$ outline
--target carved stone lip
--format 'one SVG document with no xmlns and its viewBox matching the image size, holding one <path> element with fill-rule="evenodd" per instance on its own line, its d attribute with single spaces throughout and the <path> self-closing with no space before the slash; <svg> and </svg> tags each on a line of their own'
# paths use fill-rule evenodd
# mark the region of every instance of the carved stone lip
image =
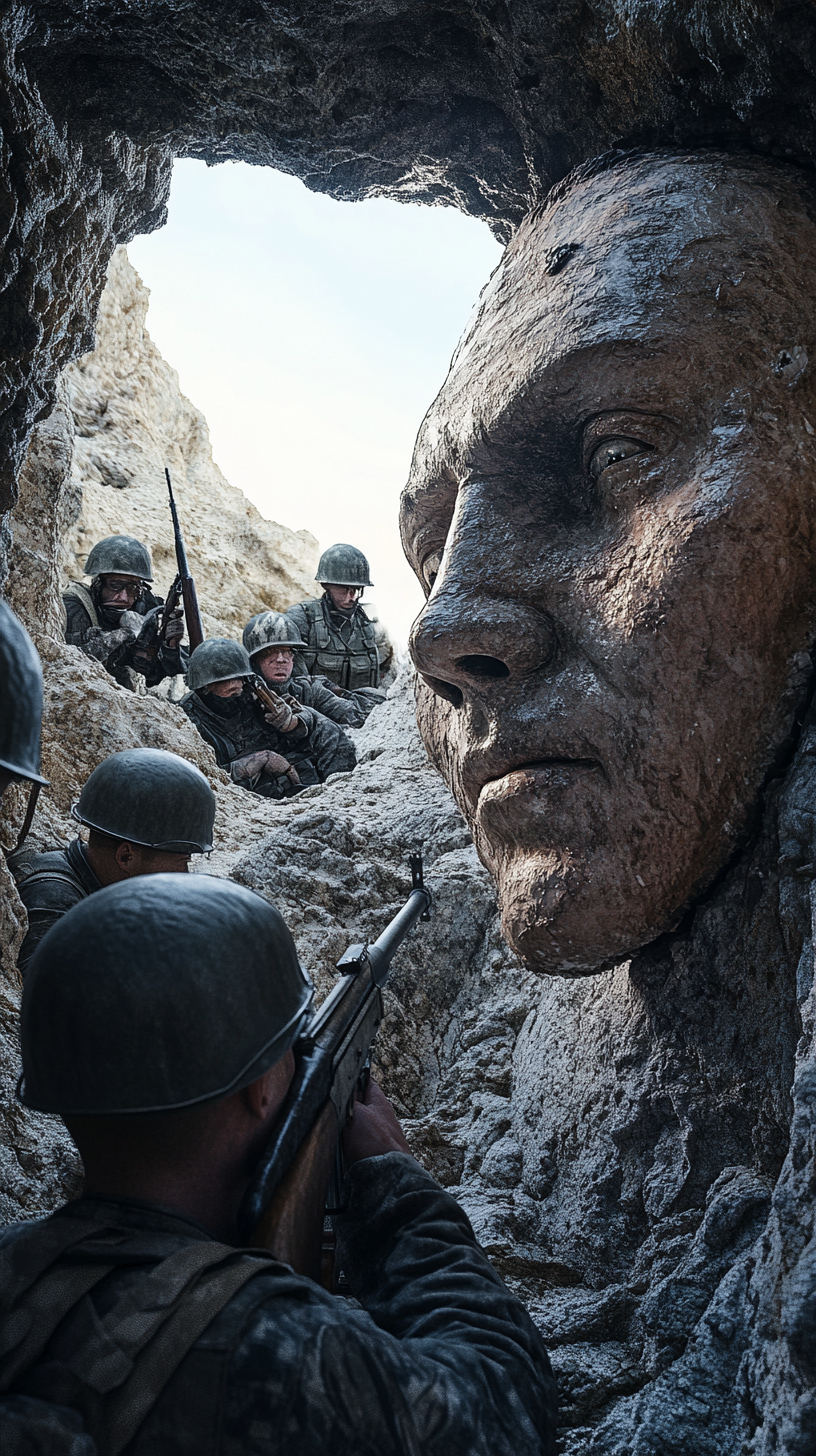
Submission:
<svg viewBox="0 0 816 1456">
<path fill-rule="evenodd" d="M 509 794 L 523 791 L 525 777 L 529 782 L 529 788 L 543 787 L 547 777 L 560 770 L 570 772 L 596 772 L 606 777 L 603 766 L 597 758 L 558 755 L 524 760 L 498 765 L 474 765 L 470 775 L 466 770 L 463 776 L 476 801 L 488 790 L 492 790 L 491 797 L 501 796 L 502 788 Z"/>
</svg>

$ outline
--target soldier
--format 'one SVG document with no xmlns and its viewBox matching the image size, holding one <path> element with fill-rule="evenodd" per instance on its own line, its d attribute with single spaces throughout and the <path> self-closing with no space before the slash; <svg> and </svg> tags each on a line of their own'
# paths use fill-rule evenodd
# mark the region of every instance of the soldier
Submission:
<svg viewBox="0 0 816 1456">
<path fill-rule="evenodd" d="M 274 692 L 290 699 L 293 707 L 302 704 L 313 708 L 335 722 L 345 726 L 360 727 L 374 707 L 385 701 L 385 694 L 374 688 L 365 687 L 353 692 L 338 687 L 323 676 L 293 676 L 295 650 L 308 648 L 289 616 L 272 611 L 265 611 L 253 617 L 244 628 L 243 641 L 253 668 Z"/>
<path fill-rule="evenodd" d="M 295 662 L 295 676 L 322 674 L 341 688 L 354 691 L 363 687 L 377 688 L 380 680 L 380 663 L 374 626 L 359 603 L 364 588 L 371 586 L 368 561 L 358 549 L 348 544 L 338 543 L 327 549 L 320 558 L 316 578 L 323 588 L 323 596 L 288 608 L 287 613 L 308 645 L 306 649 L 299 652 Z"/>
<path fill-rule="evenodd" d="M 0 799 L 10 783 L 20 779 L 26 780 L 36 789 L 49 783 L 40 773 L 40 741 L 43 695 L 42 669 L 38 655 L 26 630 L 5 602 L 0 601 Z"/>
<path fill-rule="evenodd" d="M 233 781 L 262 796 L 278 799 L 290 796 L 301 788 L 323 782 L 331 773 L 350 770 L 356 765 L 354 746 L 339 727 L 310 707 L 297 705 L 297 712 L 282 699 L 274 710 L 262 706 L 250 685 L 254 674 L 247 652 L 239 642 L 228 639 L 211 638 L 199 645 L 191 655 L 187 675 L 190 691 L 180 704 L 215 753 L 217 763 L 228 772 Z"/>
<path fill-rule="evenodd" d="M 153 579 L 150 552 L 141 542 L 127 535 L 114 535 L 95 544 L 87 559 L 84 572 L 92 578 L 90 589 L 79 583 L 71 583 L 62 597 L 66 615 L 65 638 L 68 643 L 79 647 L 90 657 L 99 661 L 121 686 L 136 690 L 135 674 L 141 674 L 147 686 L 155 686 L 165 678 L 185 673 L 187 655 L 180 646 L 184 628 L 182 609 L 172 611 L 160 639 L 159 634 L 164 599 L 153 594 L 148 587 Z"/>
<path fill-rule="evenodd" d="M 66 848 L 43 853 L 19 852 L 8 859 L 28 915 L 29 928 L 18 957 L 18 968 L 25 973 L 37 947 L 47 932 L 72 906 L 103 887 L 125 879 L 162 872 L 186 873 L 192 853 L 210 853 L 216 800 L 207 781 L 198 768 L 169 751 L 139 748 L 116 753 L 97 767 L 87 780 L 71 815 L 90 830 L 87 844 L 77 837 Z"/>
<path fill-rule="evenodd" d="M 414 1161 L 390 1103 L 373 1083 L 343 1138 L 348 1170 L 336 1227 L 339 1257 L 358 1303 L 337 1297 L 265 1252 L 239 1246 L 235 1213 L 294 1075 L 293 1045 L 310 1016 L 312 992 L 283 919 L 266 900 L 226 879 L 158 876 L 109 887 L 69 912 L 39 947 L 23 992 L 21 1101 L 31 1109 L 61 1115 L 83 1158 L 84 1194 L 46 1218 L 10 1226 L 0 1238 L 2 1380 L 10 1435 L 45 1428 L 51 1436 L 13 1450 L 68 1451 L 54 1439 L 54 1423 L 72 1424 L 76 1455 L 94 1443 L 101 1456 L 200 1453 L 212 1456 L 340 1456 L 371 1451 L 393 1456 L 552 1456 L 555 1420 L 552 1379 L 544 1346 L 526 1311 L 493 1271 L 458 1204 Z"/>
</svg>

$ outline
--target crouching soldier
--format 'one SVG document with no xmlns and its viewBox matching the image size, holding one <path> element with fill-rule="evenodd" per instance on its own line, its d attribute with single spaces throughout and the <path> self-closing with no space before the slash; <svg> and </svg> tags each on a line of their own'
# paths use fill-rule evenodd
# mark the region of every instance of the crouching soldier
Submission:
<svg viewBox="0 0 816 1456">
<path fill-rule="evenodd" d="M 361 551 L 350 545 L 339 543 L 325 550 L 320 559 L 316 577 L 323 589 L 323 596 L 287 608 L 287 615 L 296 626 L 307 646 L 299 650 L 295 663 L 295 675 L 324 675 L 341 689 L 378 688 L 380 680 L 380 664 L 375 627 L 360 604 L 364 588 L 371 586 L 368 561 Z"/>
<path fill-rule="evenodd" d="M 87 844 L 77 837 L 65 848 L 38 854 L 23 850 L 8 859 L 28 916 L 29 927 L 18 957 L 18 968 L 25 973 L 41 940 L 52 926 L 75 904 L 110 884 L 130 878 L 162 872 L 187 872 L 191 855 L 211 852 L 215 802 L 209 783 L 197 767 L 169 751 L 139 748 L 114 754 L 96 768 L 86 782 L 71 815 L 90 831 Z"/>
<path fill-rule="evenodd" d="M 488 1263 L 459 1204 L 413 1160 L 391 1105 L 372 1082 L 343 1138 L 348 1170 L 335 1226 L 339 1260 L 358 1302 L 338 1298 L 269 1253 L 240 1245 L 235 1214 L 294 1076 L 293 1046 L 310 1018 L 311 993 L 286 925 L 269 902 L 226 879 L 158 876 L 109 887 L 69 912 L 38 949 L 23 992 L 21 1101 L 30 1108 L 61 1116 L 85 1164 L 84 1194 L 46 1218 L 12 1225 L 0 1237 L 1 1415 L 15 1451 L 97 1451 L 102 1456 L 200 1456 L 352 1456 L 552 1456 L 554 1405 L 548 1357 L 531 1320 Z"/>
<path fill-rule="evenodd" d="M 114 535 L 95 544 L 87 559 L 84 573 L 92 578 L 90 587 L 72 582 L 62 596 L 66 615 L 65 641 L 80 648 L 90 657 L 99 661 L 121 686 L 135 690 L 135 674 L 140 674 L 149 688 L 165 678 L 185 673 L 187 654 L 180 649 L 184 626 L 181 608 L 171 613 L 165 625 L 161 622 L 164 599 L 151 593 L 152 565 L 149 550 L 139 541 L 127 535 Z"/>
<path fill-rule="evenodd" d="M 236 783 L 262 796 L 278 799 L 290 796 L 302 788 L 324 782 L 330 773 L 353 769 L 356 762 L 354 747 L 339 727 L 314 709 L 296 704 L 296 710 L 280 697 L 274 706 L 262 704 L 252 686 L 255 675 L 245 648 L 235 640 L 211 638 L 199 645 L 191 655 L 186 679 L 190 691 L 180 704 L 203 738 L 212 746 L 218 763 Z"/>
<path fill-rule="evenodd" d="M 360 727 L 374 707 L 385 701 L 385 694 L 374 688 L 362 687 L 355 691 L 341 689 L 322 676 L 293 676 L 296 652 L 307 647 L 295 625 L 287 615 L 268 610 L 253 617 L 243 630 L 243 642 L 254 670 L 274 692 L 289 699 L 295 709 L 298 703 L 312 708 L 342 726 Z"/>
</svg>

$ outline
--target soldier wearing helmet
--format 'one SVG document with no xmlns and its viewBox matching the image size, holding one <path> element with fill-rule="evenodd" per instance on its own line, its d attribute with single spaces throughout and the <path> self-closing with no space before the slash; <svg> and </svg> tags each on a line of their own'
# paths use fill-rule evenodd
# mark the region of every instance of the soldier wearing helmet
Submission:
<svg viewBox="0 0 816 1456">
<path fill-rule="evenodd" d="M 273 691 L 289 699 L 294 708 L 299 704 L 312 708 L 334 722 L 347 727 L 360 727 L 373 708 L 385 700 L 385 694 L 374 688 L 367 687 L 352 691 L 337 687 L 324 676 L 294 675 L 295 653 L 307 650 L 308 644 L 304 642 L 294 622 L 285 614 L 269 610 L 256 614 L 246 625 L 243 632 L 243 642 L 254 670 Z"/>
<path fill-rule="evenodd" d="M 323 588 L 323 596 L 287 608 L 287 614 L 299 631 L 307 646 L 299 651 L 295 661 L 295 675 L 323 675 L 340 688 L 355 691 L 363 687 L 378 688 L 380 680 L 380 662 L 374 625 L 360 604 L 364 588 L 371 586 L 368 561 L 359 549 L 339 542 L 327 549 L 320 558 L 316 578 Z"/>
<path fill-rule="evenodd" d="M 0 601 L 0 799 L 11 781 L 26 780 L 35 787 L 47 785 L 48 781 L 40 774 L 40 740 L 43 698 L 42 667 L 36 650 L 26 630 L 5 602 Z"/>
<path fill-rule="evenodd" d="M 84 1161 L 83 1195 L 46 1218 L 13 1225 L 0 1235 L 0 1344 L 11 1427 L 46 1411 L 53 1417 L 47 1437 L 24 1448 L 55 1451 L 55 1414 L 74 1421 L 71 1451 L 264 1456 L 380 1452 L 392 1456 L 552 1456 L 555 1420 L 553 1384 L 545 1348 L 526 1311 L 491 1268 L 460 1206 L 414 1160 L 391 1105 L 373 1082 L 343 1135 L 348 1170 L 335 1226 L 339 1258 L 357 1300 L 337 1299 L 296 1269 L 238 1241 L 237 1209 L 293 1080 L 297 1039 L 309 1024 L 312 994 L 287 927 L 268 901 L 227 879 L 157 876 L 108 887 L 67 913 L 38 949 L 22 994 L 20 1100 L 30 1108 L 62 1117 Z"/>
<path fill-rule="evenodd" d="M 266 797 L 278 799 L 290 796 L 302 788 L 324 782 L 330 773 L 351 770 L 356 764 L 355 748 L 339 727 L 311 707 L 281 698 L 273 709 L 261 703 L 252 688 L 255 673 L 244 645 L 229 639 L 211 638 L 200 644 L 190 657 L 187 675 L 188 692 L 180 705 L 214 751 L 218 764 L 242 787 Z"/>
<path fill-rule="evenodd" d="M 87 780 L 71 815 L 90 832 L 86 843 L 77 837 L 66 848 L 40 853 L 20 851 L 8 859 L 28 915 L 29 928 L 17 960 L 20 971 L 25 972 L 41 940 L 52 926 L 75 904 L 110 884 L 132 878 L 164 872 L 186 873 L 192 854 L 210 853 L 216 800 L 201 770 L 170 751 L 140 748 L 119 752 L 100 763 Z"/>
<path fill-rule="evenodd" d="M 147 686 L 155 686 L 165 678 L 185 673 L 187 654 L 180 648 L 184 629 L 182 610 L 172 612 L 159 638 L 164 599 L 151 593 L 152 565 L 149 551 L 138 539 L 126 535 L 113 535 L 94 545 L 85 563 L 85 574 L 91 578 L 90 588 L 81 583 L 71 583 L 63 595 L 66 641 L 101 663 L 120 685 L 135 691 L 137 674 L 141 674 Z"/>
</svg>

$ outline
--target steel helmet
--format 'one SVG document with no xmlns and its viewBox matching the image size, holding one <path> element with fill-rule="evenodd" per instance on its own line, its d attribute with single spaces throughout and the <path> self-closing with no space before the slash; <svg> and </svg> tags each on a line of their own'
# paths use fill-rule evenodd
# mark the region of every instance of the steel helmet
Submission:
<svg viewBox="0 0 816 1456">
<path fill-rule="evenodd" d="M 43 699 L 43 680 L 40 659 L 27 632 L 6 603 L 0 601 L 0 768 L 40 785 L 49 783 L 40 773 L 40 740 Z"/>
<path fill-rule="evenodd" d="M 370 587 L 374 585 L 369 579 L 369 564 L 362 552 L 350 544 L 337 543 L 323 552 L 319 562 L 315 579 L 322 585 L 342 585 L 354 587 Z"/>
<path fill-rule="evenodd" d="M 149 550 L 137 539 L 127 535 L 113 535 L 102 540 L 94 545 L 86 561 L 84 570 L 86 575 L 93 577 L 106 574 L 117 573 L 133 576 L 148 582 L 153 581 L 152 564 Z"/>
<path fill-rule="evenodd" d="M 231 639 L 209 638 L 198 646 L 191 654 L 186 675 L 187 686 L 192 690 L 204 688 L 214 683 L 241 677 L 252 677 L 254 672 L 243 644 Z"/>
<path fill-rule="evenodd" d="M 71 813 L 78 821 L 111 837 L 171 853 L 209 853 L 212 849 L 215 798 L 206 778 L 197 767 L 172 752 L 148 748 L 135 748 L 112 755 L 91 772 Z"/>
<path fill-rule="evenodd" d="M 243 644 L 250 657 L 270 647 L 289 648 L 303 648 L 307 646 L 293 622 L 284 614 L 269 610 L 255 615 L 246 625 L 243 631 Z"/>
<path fill-rule="evenodd" d="M 38 947 L 27 974 L 21 1012 L 23 1079 L 19 1098 L 27 1107 L 65 1115 L 138 1113 L 179 1108 L 221 1097 L 248 1085 L 277 1062 L 292 1045 L 310 1015 L 313 990 L 299 963 L 292 936 L 277 910 L 263 898 L 229 880 L 202 875 L 159 874 L 126 880 L 99 890 L 73 907 L 51 928 Z"/>
</svg>

